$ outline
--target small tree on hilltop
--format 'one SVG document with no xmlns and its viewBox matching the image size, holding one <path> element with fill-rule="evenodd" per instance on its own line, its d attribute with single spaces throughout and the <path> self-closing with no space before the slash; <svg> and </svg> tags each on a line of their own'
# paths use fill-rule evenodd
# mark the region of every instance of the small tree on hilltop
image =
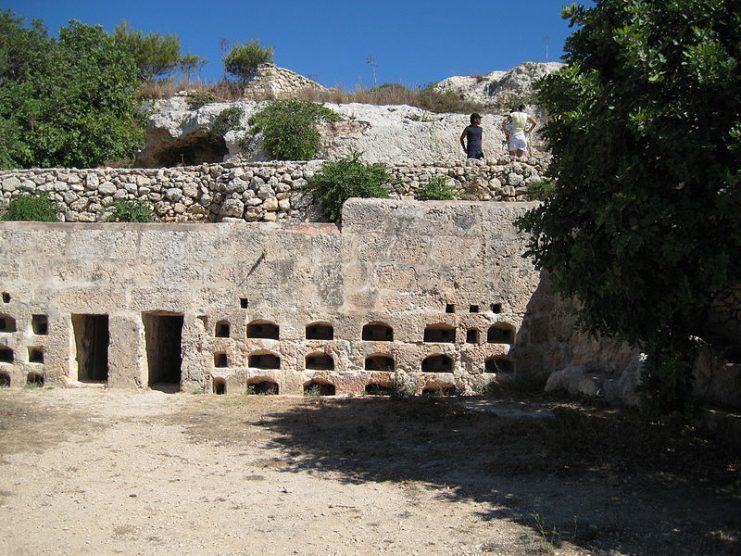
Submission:
<svg viewBox="0 0 741 556">
<path fill-rule="evenodd" d="M 238 45 L 234 46 L 224 59 L 224 63 L 225 71 L 234 76 L 243 83 L 253 77 L 259 65 L 265 63 L 272 63 L 274 59 L 273 47 L 261 47 L 257 39 L 252 39 L 245 45 Z"/>
<path fill-rule="evenodd" d="M 113 36 L 117 43 L 131 54 L 135 61 L 139 70 L 140 77 L 144 80 L 150 80 L 169 77 L 177 68 L 180 63 L 180 41 L 178 35 L 161 35 L 156 33 L 144 34 L 128 26 L 127 22 L 123 21 L 114 31 Z"/>
<path fill-rule="evenodd" d="M 528 251 L 539 268 L 548 270 L 558 291 L 578 299 L 580 322 L 589 333 L 616 336 L 649 353 L 641 385 L 648 407 L 658 413 L 688 409 L 694 346 L 691 336 L 709 337 L 703 326 L 711 301 L 719 292 L 741 280 L 741 102 L 741 15 L 735 2 L 719 0 L 673 0 L 669 2 L 634 0 L 627 2 L 600 1 L 591 9 L 574 4 L 563 12 L 577 29 L 565 44 L 567 67 L 541 80 L 538 100 L 551 116 L 543 131 L 554 153 L 549 172 L 558 181 L 541 206 L 529 212 L 518 224 L 532 234 Z"/>
</svg>

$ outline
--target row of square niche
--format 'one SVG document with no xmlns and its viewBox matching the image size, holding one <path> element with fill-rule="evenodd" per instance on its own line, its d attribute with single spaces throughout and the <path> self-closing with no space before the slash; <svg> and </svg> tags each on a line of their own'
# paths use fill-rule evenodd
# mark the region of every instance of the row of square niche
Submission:
<svg viewBox="0 0 741 556">
<path fill-rule="evenodd" d="M 44 351 L 42 347 L 35 346 L 37 347 L 28 347 L 28 363 L 40 364 L 44 364 Z M 0 346 L 0 363 L 9 363 L 11 364 L 15 362 L 15 354 L 13 350 L 5 346 Z"/>
<path fill-rule="evenodd" d="M 282 367 L 280 357 L 274 353 L 265 351 L 252 352 L 248 357 L 248 367 L 266 370 L 278 370 Z M 421 372 L 453 372 L 453 358 L 444 354 L 433 354 L 421 361 Z M 330 371 L 335 370 L 335 362 L 331 355 L 321 352 L 310 353 L 305 358 L 305 370 Z M 364 369 L 368 371 L 380 371 L 393 372 L 395 368 L 395 360 L 388 354 L 375 354 L 365 358 Z M 514 371 L 514 362 L 510 357 L 502 355 L 496 355 L 485 360 L 485 372 L 499 372 L 510 373 Z M 214 368 L 229 368 L 228 356 L 226 352 L 214 352 Z"/>
<path fill-rule="evenodd" d="M 446 324 L 435 324 L 426 326 L 424 333 L 423 341 L 433 343 L 455 343 L 456 328 Z M 247 325 L 247 338 L 280 340 L 279 325 L 269 321 L 253 321 Z M 362 340 L 371 341 L 393 341 L 394 337 L 393 328 L 384 323 L 373 322 L 363 326 L 361 336 Z M 487 343 L 513 344 L 515 337 L 515 327 L 507 323 L 499 322 L 490 326 L 487 331 Z M 332 325 L 325 323 L 313 323 L 306 326 L 305 335 L 306 340 L 334 340 L 334 331 Z M 231 337 L 231 327 L 229 321 L 223 320 L 215 324 L 215 337 Z M 473 328 L 466 331 L 466 343 L 479 344 L 479 330 Z"/>
<path fill-rule="evenodd" d="M 32 315 L 31 328 L 34 335 L 48 335 L 48 319 L 47 315 L 40 314 Z M 12 333 L 17 331 L 17 324 L 16 319 L 9 315 L 4 313 L 0 313 L 0 333 Z"/>
</svg>

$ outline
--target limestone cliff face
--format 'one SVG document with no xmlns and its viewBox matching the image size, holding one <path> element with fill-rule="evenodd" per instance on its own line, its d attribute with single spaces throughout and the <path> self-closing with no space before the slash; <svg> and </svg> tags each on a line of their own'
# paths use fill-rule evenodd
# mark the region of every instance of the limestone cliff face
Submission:
<svg viewBox="0 0 741 556">
<path fill-rule="evenodd" d="M 466 100 L 483 104 L 503 107 L 513 102 L 526 101 L 528 96 L 533 92 L 533 83 L 542 77 L 560 69 L 564 64 L 557 62 L 525 62 L 510 70 L 504 71 L 495 71 L 482 76 L 453 76 L 438 83 L 436 89 L 442 92 L 451 91 L 459 95 Z"/>
<path fill-rule="evenodd" d="M 366 161 L 391 163 L 450 162 L 463 159 L 464 155 L 459 143 L 460 134 L 469 122 L 467 114 L 440 114 L 405 105 L 383 106 L 352 103 L 325 105 L 344 116 L 341 122 L 322 128 L 322 148 L 318 157 L 328 159 L 341 157 L 352 151 L 361 151 Z M 252 134 L 249 129 L 248 118 L 265 106 L 266 101 L 256 100 L 210 103 L 196 110 L 190 109 L 185 93 L 172 98 L 153 102 L 151 106 L 147 142 L 137 161 L 137 166 L 152 167 L 199 164 L 203 162 L 221 162 L 237 156 L 246 161 L 265 161 L 271 159 L 264 150 L 261 136 Z M 501 104 L 506 99 L 521 99 L 531 93 L 534 80 L 561 67 L 559 63 L 535 63 L 527 62 L 507 72 L 494 72 L 482 77 L 452 77 L 437 85 L 440 91 L 454 91 L 467 99 L 490 105 Z M 288 70 L 267 64 L 262 66 L 255 77 L 245 88 L 245 99 L 290 98 L 302 90 L 323 88 L 318 84 Z M 503 113 L 484 113 L 482 125 L 484 129 L 484 151 L 487 159 L 494 159 L 506 154 L 505 138 L 501 130 Z M 222 137 L 214 137 L 210 130 L 214 121 L 224 109 L 237 107 L 243 112 L 239 128 L 228 132 Z M 543 152 L 544 148 L 537 135 L 531 139 L 535 153 Z"/>
</svg>

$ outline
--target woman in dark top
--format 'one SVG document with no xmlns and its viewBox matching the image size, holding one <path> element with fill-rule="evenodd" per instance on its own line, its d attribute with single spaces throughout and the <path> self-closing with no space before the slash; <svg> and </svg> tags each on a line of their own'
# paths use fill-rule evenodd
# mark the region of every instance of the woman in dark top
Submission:
<svg viewBox="0 0 741 556">
<path fill-rule="evenodd" d="M 470 125 L 465 128 L 460 138 L 460 142 L 469 159 L 483 159 L 482 134 L 482 129 L 479 124 L 481 123 L 481 116 L 477 113 L 475 113 L 470 116 Z"/>
</svg>

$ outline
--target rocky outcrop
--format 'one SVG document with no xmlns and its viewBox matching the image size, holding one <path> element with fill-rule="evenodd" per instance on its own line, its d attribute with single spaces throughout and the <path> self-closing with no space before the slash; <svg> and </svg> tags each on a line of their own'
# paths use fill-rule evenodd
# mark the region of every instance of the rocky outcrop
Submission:
<svg viewBox="0 0 741 556">
<path fill-rule="evenodd" d="M 356 151 L 361 152 L 363 159 L 370 162 L 394 163 L 455 162 L 466 158 L 459 142 L 460 134 L 469 122 L 468 114 L 440 114 L 405 105 L 381 106 L 355 103 L 333 104 L 326 105 L 343 117 L 340 122 L 326 125 L 321 128 L 322 146 L 317 158 L 335 159 Z M 186 95 L 180 95 L 152 103 L 146 144 L 138 156 L 137 167 L 155 167 L 195 164 L 228 160 L 236 156 L 247 162 L 271 160 L 263 146 L 262 136 L 250 131 L 249 118 L 265 106 L 267 102 L 245 101 L 210 103 L 196 110 L 189 109 Z M 494 160 L 507 154 L 504 134 L 501 129 L 503 115 L 483 114 L 484 152 L 486 160 Z M 240 125 L 221 136 L 216 137 L 209 131 L 217 117 L 225 110 L 234 108 L 241 111 Z M 538 158 L 548 157 L 548 152 L 536 132 L 531 141 L 534 156 Z"/>
<path fill-rule="evenodd" d="M 436 85 L 436 89 L 441 92 L 451 91 L 459 95 L 466 100 L 487 105 L 492 105 L 503 108 L 512 103 L 523 102 L 527 104 L 530 97 L 533 92 L 533 83 L 538 79 L 561 68 L 564 64 L 557 62 L 525 62 L 510 70 L 504 71 L 495 71 L 482 76 L 454 76 L 440 82 Z"/>
</svg>

